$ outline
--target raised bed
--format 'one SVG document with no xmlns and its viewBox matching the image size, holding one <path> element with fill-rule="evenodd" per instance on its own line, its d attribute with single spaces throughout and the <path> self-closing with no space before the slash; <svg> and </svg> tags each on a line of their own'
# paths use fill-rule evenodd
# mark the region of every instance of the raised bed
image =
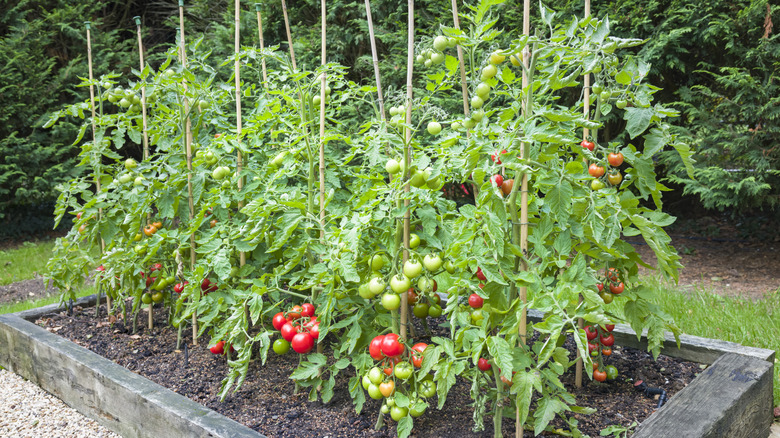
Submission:
<svg viewBox="0 0 780 438">
<path fill-rule="evenodd" d="M 57 304 L 12 315 L 0 315 L 0 365 L 35 383 L 79 411 L 125 437 L 143 437 L 170 436 L 173 430 L 179 436 L 230 437 L 263 437 L 259 433 L 183 397 L 30 322 L 44 315 L 61 311 Z M 699 377 L 640 425 L 633 436 L 637 438 L 648 437 L 769 437 L 772 420 L 772 383 L 774 351 L 743 346 L 733 343 L 683 335 L 679 349 L 672 336 L 668 336 L 663 350 L 664 354 L 710 365 Z M 647 342 L 627 326 L 619 325 L 613 331 L 617 344 L 644 349 Z M 76 305 L 87 306 L 94 304 L 95 296 L 82 298 Z M 541 315 L 530 311 L 531 320 L 539 320 Z"/>
</svg>

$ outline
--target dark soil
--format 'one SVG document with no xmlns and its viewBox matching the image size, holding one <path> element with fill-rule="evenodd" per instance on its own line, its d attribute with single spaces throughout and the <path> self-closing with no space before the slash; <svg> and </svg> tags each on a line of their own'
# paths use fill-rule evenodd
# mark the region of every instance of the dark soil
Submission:
<svg viewBox="0 0 780 438">
<path fill-rule="evenodd" d="M 7 285 L 0 285 L 0 305 L 7 304 L 12 304 L 30 300 L 35 300 L 51 296 L 55 296 L 59 295 L 59 290 L 55 288 L 51 287 L 47 290 L 45 286 L 45 282 L 43 278 L 34 278 L 17 282 Z"/>
<path fill-rule="evenodd" d="M 270 437 L 395 437 L 394 423 L 386 415 L 385 428 L 374 430 L 380 403 L 368 398 L 361 415 L 356 414 L 347 387 L 348 381 L 355 373 L 349 368 L 338 375 L 334 399 L 328 405 L 308 401 L 308 390 L 294 395 L 294 382 L 288 378 L 298 362 L 298 355 L 292 352 L 280 357 L 271 352 L 264 367 L 259 361 L 251 362 L 247 379 L 236 393 L 229 395 L 224 402 L 219 401 L 218 394 L 227 371 L 225 358 L 211 354 L 205 345 L 209 340 L 202 338 L 198 347 L 188 346 L 187 351 L 176 351 L 176 330 L 166 325 L 162 309 L 155 313 L 156 328 L 150 331 L 140 326 L 147 320 L 144 312 L 139 318 L 139 330 L 135 336 L 120 318 L 112 327 L 105 317 L 95 319 L 94 310 L 77 308 L 72 317 L 63 313 L 42 318 L 38 324 L 168 388 Z M 702 370 L 701 365 L 661 356 L 655 362 L 648 353 L 628 348 L 617 347 L 605 363 L 615 365 L 620 373 L 618 379 L 607 383 L 585 382 L 581 390 L 573 390 L 573 372 L 563 378 L 564 383 L 576 396 L 579 405 L 597 408 L 597 413 L 590 415 L 576 415 L 581 432 L 595 437 L 607 425 L 618 424 L 625 426 L 642 421 L 654 411 L 657 401 L 646 397 L 634 388 L 634 381 L 642 379 L 650 386 L 662 388 L 671 396 L 684 387 Z M 471 432 L 473 412 L 469 381 L 458 381 L 451 390 L 443 410 L 437 411 L 433 405 L 422 417 L 415 419 L 414 437 L 457 437 L 492 436 L 492 419 L 485 417 L 485 430 L 478 433 Z M 505 418 L 502 430 L 503 437 L 514 435 L 514 420 Z"/>
</svg>

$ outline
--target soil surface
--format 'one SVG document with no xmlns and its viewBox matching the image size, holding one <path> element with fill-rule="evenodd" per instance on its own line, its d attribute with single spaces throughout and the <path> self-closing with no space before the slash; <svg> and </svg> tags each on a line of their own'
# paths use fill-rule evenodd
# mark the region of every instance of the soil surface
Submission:
<svg viewBox="0 0 780 438">
<path fill-rule="evenodd" d="M 336 377 L 335 397 L 327 404 L 308 401 L 308 390 L 296 395 L 294 383 L 288 378 L 298 362 L 298 355 L 292 352 L 280 357 L 270 352 L 265 366 L 256 361 L 251 362 L 246 381 L 236 393 L 232 393 L 221 403 L 218 394 L 227 371 L 226 358 L 209 353 L 203 337 L 199 347 L 187 346 L 186 351 L 176 351 L 176 330 L 166 325 L 163 309 L 155 311 L 156 328 L 150 331 L 141 326 L 146 319 L 144 311 L 139 318 L 139 331 L 133 335 L 130 320 L 127 327 L 121 317 L 112 327 L 105 316 L 95 319 L 94 310 L 76 308 L 72 317 L 66 314 L 50 315 L 39 320 L 38 324 L 168 388 L 270 437 L 395 437 L 395 423 L 386 416 L 385 427 L 378 431 L 374 429 L 380 402 L 368 399 L 361 414 L 356 413 L 347 388 L 349 378 L 355 374 L 350 367 Z M 586 378 L 582 389 L 573 390 L 573 372 L 564 375 L 563 382 L 575 395 L 580 406 L 594 407 L 598 410 L 592 415 L 576 415 L 581 432 L 597 437 L 603 428 L 616 423 L 625 426 L 641 422 L 655 410 L 657 402 L 634 388 L 634 381 L 643 380 L 649 386 L 662 388 L 671 396 L 684 387 L 702 370 L 701 365 L 661 356 L 655 361 L 648 353 L 618 346 L 605 363 L 614 365 L 620 370 L 617 380 L 605 383 L 591 382 Z M 433 405 L 423 416 L 415 420 L 414 437 L 459 437 L 492 436 L 492 419 L 485 417 L 485 430 L 477 433 L 471 431 L 473 410 L 469 381 L 459 380 L 450 392 L 442 411 L 435 410 L 436 399 L 429 400 Z M 514 435 L 514 421 L 505 418 L 502 430 L 504 436 Z M 564 426 L 560 420 L 556 420 L 558 428 Z"/>
</svg>

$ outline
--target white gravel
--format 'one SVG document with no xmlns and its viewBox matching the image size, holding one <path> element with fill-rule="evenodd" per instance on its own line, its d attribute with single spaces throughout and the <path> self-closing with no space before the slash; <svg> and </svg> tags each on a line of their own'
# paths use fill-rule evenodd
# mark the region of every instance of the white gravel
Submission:
<svg viewBox="0 0 780 438">
<path fill-rule="evenodd" d="M 40 388 L 34 384 L 4 369 L 0 369 L 0 437 L 17 438 L 36 438 L 40 437 L 63 438 L 80 437 L 78 438 L 121 437 L 69 407 L 60 400 Z"/>
</svg>

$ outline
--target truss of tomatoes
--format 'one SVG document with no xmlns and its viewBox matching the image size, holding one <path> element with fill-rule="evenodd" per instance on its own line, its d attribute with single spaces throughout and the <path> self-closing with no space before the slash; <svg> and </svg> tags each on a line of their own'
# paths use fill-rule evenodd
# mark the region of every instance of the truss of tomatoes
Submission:
<svg viewBox="0 0 780 438">
<path fill-rule="evenodd" d="M 600 382 L 604 382 L 608 379 L 613 380 L 618 376 L 617 368 L 612 365 L 604 365 L 604 357 L 611 356 L 614 343 L 614 336 L 612 332 L 614 329 L 614 324 L 606 324 L 603 328 L 599 326 L 589 325 L 584 328 L 588 342 L 588 349 L 589 353 L 593 359 L 593 379 Z"/>
<path fill-rule="evenodd" d="M 377 336 L 369 343 L 369 353 L 374 360 L 381 361 L 379 365 L 371 368 L 362 378 L 362 385 L 372 399 L 385 399 L 380 411 L 384 414 L 389 413 L 393 420 L 397 421 L 406 416 L 419 417 L 427 410 L 418 406 L 427 406 L 414 400 L 410 407 L 395 406 L 394 395 L 396 391 L 396 380 L 407 381 L 411 378 L 417 368 L 421 368 L 424 357 L 424 353 L 429 344 L 420 342 L 411 347 L 408 352 L 408 360 L 405 356 L 407 351 L 398 334 L 391 333 Z M 433 397 L 436 392 L 436 384 L 432 380 L 432 375 L 428 374 L 414 380 L 416 389 L 413 393 L 418 397 L 427 398 Z"/>
<path fill-rule="evenodd" d="M 282 338 L 275 341 L 273 346 L 274 350 L 277 354 L 283 354 L 287 352 L 291 346 L 294 351 L 300 354 L 310 353 L 319 337 L 319 322 L 315 313 L 315 306 L 310 303 L 305 303 L 301 305 L 294 305 L 285 312 L 280 312 L 275 315 L 272 320 L 272 324 L 275 329 L 280 331 Z"/>
</svg>

